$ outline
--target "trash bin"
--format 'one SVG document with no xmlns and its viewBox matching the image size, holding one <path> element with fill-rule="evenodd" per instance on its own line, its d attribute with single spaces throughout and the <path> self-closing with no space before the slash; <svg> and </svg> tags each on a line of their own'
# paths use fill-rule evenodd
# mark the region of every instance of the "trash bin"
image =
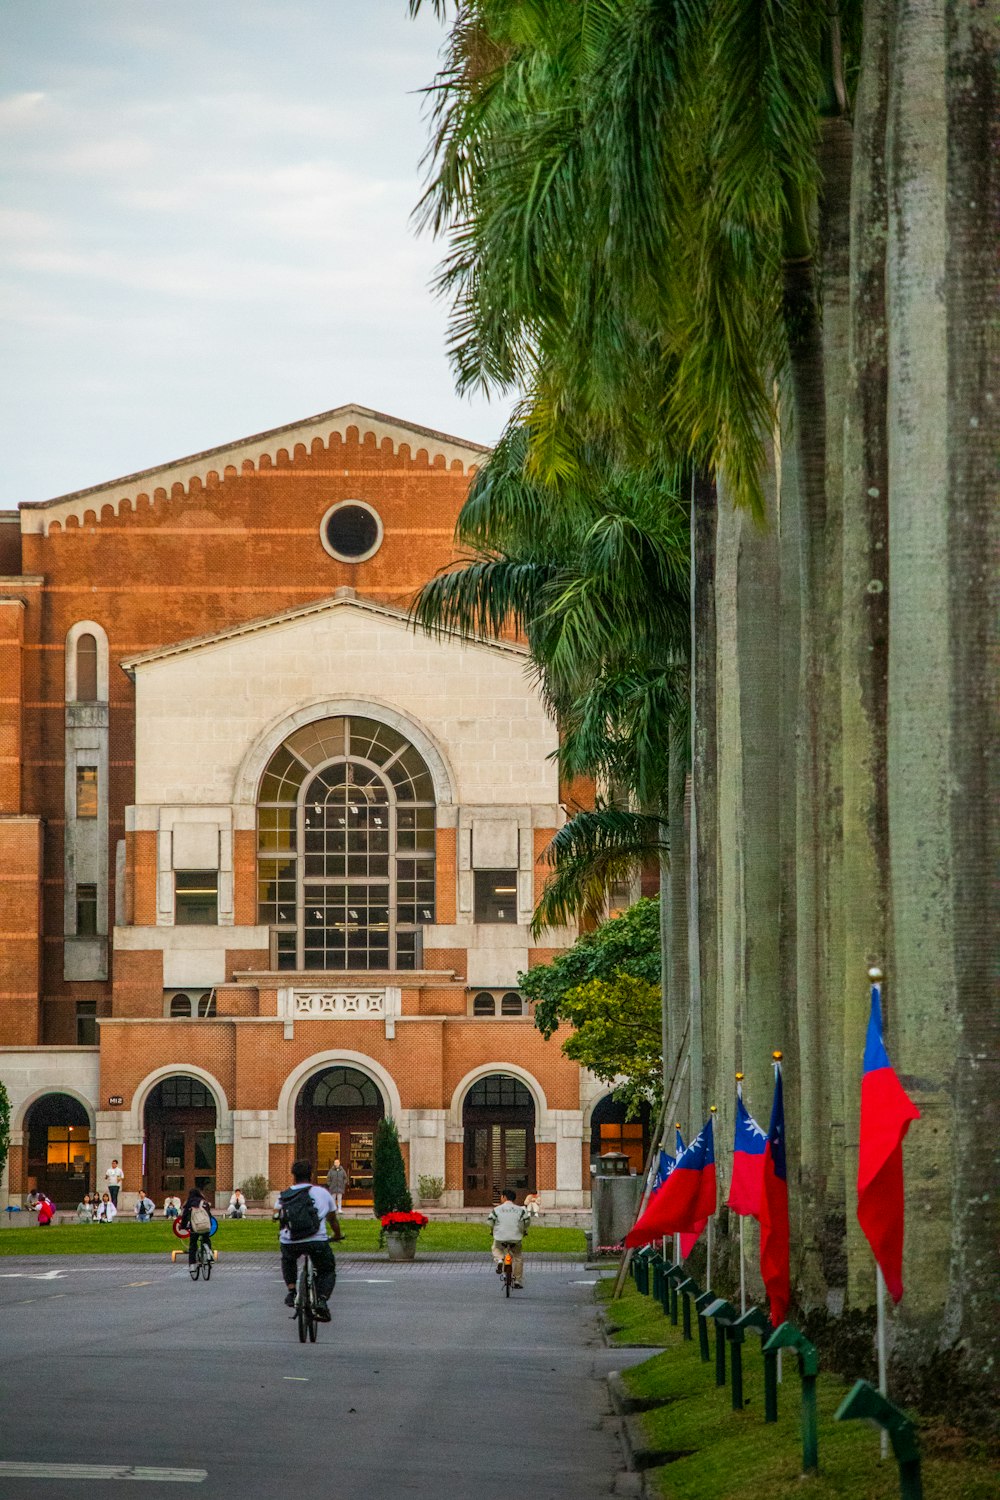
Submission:
<svg viewBox="0 0 1000 1500">
<path fill-rule="evenodd" d="M 621 1242 L 635 1221 L 641 1199 L 642 1178 L 632 1172 L 629 1159 L 624 1153 L 610 1152 L 598 1157 L 592 1183 L 592 1233 L 595 1248 L 614 1246 Z"/>
</svg>

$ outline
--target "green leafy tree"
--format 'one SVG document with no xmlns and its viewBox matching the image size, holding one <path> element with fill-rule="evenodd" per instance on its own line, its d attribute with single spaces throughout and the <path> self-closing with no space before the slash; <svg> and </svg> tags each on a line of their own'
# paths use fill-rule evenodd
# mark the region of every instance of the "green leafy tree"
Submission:
<svg viewBox="0 0 1000 1500">
<path fill-rule="evenodd" d="M 557 1030 L 561 1020 L 578 1025 L 580 1014 L 573 1001 L 574 1013 L 572 1019 L 565 1008 L 568 997 L 594 981 L 609 982 L 622 975 L 656 987 L 660 982 L 659 902 L 645 897 L 620 915 L 607 920 L 594 931 L 582 935 L 571 948 L 559 954 L 549 963 L 536 966 L 517 979 L 525 996 L 535 1004 L 535 1024 L 547 1039 Z"/>
<path fill-rule="evenodd" d="M 374 1214 L 378 1219 L 390 1212 L 409 1212 L 413 1208 L 412 1197 L 407 1187 L 405 1167 L 395 1122 L 390 1119 L 384 1119 L 379 1122 L 375 1132 L 373 1156 L 373 1186 Z"/>
<path fill-rule="evenodd" d="M 10 1102 L 5 1086 L 0 1081 L 0 1177 L 2 1177 L 5 1169 L 9 1151 L 10 1133 Z"/>
<path fill-rule="evenodd" d="M 565 994 L 561 1004 L 562 1017 L 575 1028 L 562 1045 L 563 1054 L 586 1067 L 605 1082 L 616 1084 L 614 1096 L 626 1103 L 628 1115 L 637 1116 L 643 1104 L 659 1105 L 662 1096 L 661 1021 L 660 986 L 618 969 L 610 978 L 595 978 Z"/>
</svg>

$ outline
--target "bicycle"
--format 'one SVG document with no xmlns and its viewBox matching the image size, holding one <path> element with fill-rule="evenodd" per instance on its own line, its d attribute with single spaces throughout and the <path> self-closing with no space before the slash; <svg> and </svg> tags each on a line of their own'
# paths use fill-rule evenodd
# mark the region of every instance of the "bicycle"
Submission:
<svg viewBox="0 0 1000 1500">
<path fill-rule="evenodd" d="M 504 1253 L 502 1264 L 502 1277 L 501 1282 L 505 1297 L 509 1298 L 511 1294 L 511 1290 L 513 1279 L 513 1257 L 511 1252 L 508 1248 Z"/>
<path fill-rule="evenodd" d="M 311 1256 L 305 1254 L 298 1278 L 294 1316 L 297 1322 L 299 1341 L 305 1343 L 308 1337 L 309 1342 L 316 1343 L 318 1328 L 318 1296 L 315 1270 Z"/>
<path fill-rule="evenodd" d="M 214 1254 L 207 1238 L 202 1238 L 197 1246 L 195 1261 L 189 1264 L 189 1272 L 192 1280 L 197 1281 L 202 1274 L 207 1282 L 210 1278 L 214 1263 Z"/>
</svg>

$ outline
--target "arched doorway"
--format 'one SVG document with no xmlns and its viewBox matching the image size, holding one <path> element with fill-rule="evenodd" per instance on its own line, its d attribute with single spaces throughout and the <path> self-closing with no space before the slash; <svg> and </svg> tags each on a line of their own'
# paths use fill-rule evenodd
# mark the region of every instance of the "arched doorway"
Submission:
<svg viewBox="0 0 1000 1500">
<path fill-rule="evenodd" d="M 374 1132 L 385 1113 L 384 1101 L 377 1086 L 370 1077 L 356 1068 L 339 1065 L 330 1067 L 306 1081 L 298 1097 L 295 1110 L 297 1155 L 312 1162 L 314 1180 L 322 1181 L 334 1160 L 339 1157 L 349 1176 L 344 1202 L 362 1205 L 372 1203 Z"/>
<path fill-rule="evenodd" d="M 162 1080 L 150 1093 L 145 1104 L 145 1186 L 159 1206 L 166 1195 L 184 1196 L 195 1186 L 211 1199 L 216 1190 L 216 1107 L 214 1097 L 204 1083 L 188 1075 L 178 1074 Z"/>
<path fill-rule="evenodd" d="M 590 1153 L 592 1165 L 600 1155 L 610 1152 L 620 1152 L 628 1156 L 632 1170 L 638 1174 L 643 1172 L 650 1141 L 650 1107 L 644 1104 L 637 1119 L 626 1120 L 626 1105 L 609 1095 L 598 1101 L 592 1112 Z"/>
<path fill-rule="evenodd" d="M 464 1200 L 466 1206 L 492 1206 L 506 1189 L 514 1189 L 522 1202 L 525 1193 L 535 1191 L 534 1100 L 525 1085 L 510 1075 L 496 1073 L 481 1079 L 470 1088 L 463 1105 L 464 1149 Z"/>
<path fill-rule="evenodd" d="M 26 1159 L 26 1190 L 40 1189 L 60 1207 L 73 1207 L 92 1186 L 92 1146 L 89 1117 L 86 1108 L 76 1099 L 61 1092 L 43 1095 L 30 1108 L 25 1121 Z"/>
</svg>

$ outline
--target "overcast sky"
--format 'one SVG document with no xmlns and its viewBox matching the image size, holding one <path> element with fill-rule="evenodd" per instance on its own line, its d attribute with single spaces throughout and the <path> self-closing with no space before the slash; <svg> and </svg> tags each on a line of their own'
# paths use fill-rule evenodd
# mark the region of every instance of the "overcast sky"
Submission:
<svg viewBox="0 0 1000 1500">
<path fill-rule="evenodd" d="M 446 310 L 428 289 L 442 246 L 417 235 L 409 217 L 421 191 L 420 160 L 428 133 L 418 92 L 433 76 L 444 31 L 429 12 L 412 22 L 401 0 L 0 0 L 0 320 L 0 441 L 4 460 L 0 505 L 49 498 L 353 401 L 479 442 L 496 439 L 507 408 L 456 397 L 444 351 Z"/>
</svg>

